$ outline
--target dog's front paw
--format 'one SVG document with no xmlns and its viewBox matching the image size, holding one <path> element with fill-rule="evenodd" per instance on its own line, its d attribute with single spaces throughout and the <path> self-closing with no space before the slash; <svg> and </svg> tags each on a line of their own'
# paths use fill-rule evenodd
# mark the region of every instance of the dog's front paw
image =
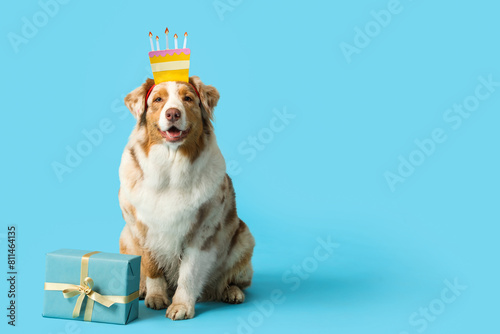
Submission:
<svg viewBox="0 0 500 334">
<path fill-rule="evenodd" d="M 167 296 L 159 294 L 146 294 L 145 301 L 145 303 L 146 307 L 157 310 L 163 309 L 167 308 L 170 304 L 170 302 Z"/>
<path fill-rule="evenodd" d="M 234 285 L 230 285 L 223 293 L 222 296 L 222 301 L 227 303 L 234 304 L 238 304 L 243 303 L 244 299 L 245 301 L 245 296 L 242 290 L 238 287 Z"/>
<path fill-rule="evenodd" d="M 167 317 L 173 320 L 179 320 L 190 319 L 194 317 L 194 305 L 190 305 L 182 303 L 173 303 L 173 304 L 169 306 L 166 312 L 166 317 Z"/>
</svg>

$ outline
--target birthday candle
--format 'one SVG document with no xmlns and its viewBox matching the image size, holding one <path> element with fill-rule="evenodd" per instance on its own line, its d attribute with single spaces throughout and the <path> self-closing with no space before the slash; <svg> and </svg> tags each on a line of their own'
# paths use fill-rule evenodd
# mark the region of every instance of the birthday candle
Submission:
<svg viewBox="0 0 500 334">
<path fill-rule="evenodd" d="M 168 28 L 168 26 L 165 30 L 166 38 L 166 50 L 170 49 L 169 48 L 168 35 L 169 32 Z"/>
<path fill-rule="evenodd" d="M 178 49 L 178 42 L 177 38 L 178 38 L 177 34 L 174 34 L 174 39 L 175 49 Z"/>
<path fill-rule="evenodd" d="M 161 50 L 160 49 L 159 42 L 159 38 L 160 37 L 156 36 L 156 39 L 157 51 Z"/>
<path fill-rule="evenodd" d="M 152 37 L 153 36 L 151 32 L 149 32 L 149 35 L 151 47 L 152 51 L 155 51 L 154 48 Z"/>
<path fill-rule="evenodd" d="M 188 36 L 187 32 L 185 32 L 184 37 L 185 37 L 184 40 L 183 48 L 185 49 L 187 46 L 187 36 Z"/>
</svg>

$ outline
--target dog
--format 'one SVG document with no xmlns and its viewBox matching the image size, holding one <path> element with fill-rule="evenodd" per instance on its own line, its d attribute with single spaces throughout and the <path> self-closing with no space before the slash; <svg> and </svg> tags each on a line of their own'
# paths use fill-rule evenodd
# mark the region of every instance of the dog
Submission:
<svg viewBox="0 0 500 334">
<path fill-rule="evenodd" d="M 233 184 L 226 172 L 225 162 L 217 143 L 213 127 L 213 113 L 220 96 L 215 87 L 203 84 L 199 77 L 191 76 L 189 82 L 173 81 L 154 85 L 154 80 L 150 79 L 127 95 L 124 102 L 137 121 L 122 155 L 119 171 L 120 182 L 119 201 L 125 224 L 119 239 L 120 253 L 141 255 L 140 298 L 145 300 L 145 306 L 154 309 L 167 309 L 166 317 L 177 320 L 194 318 L 196 301 L 221 301 L 235 304 L 242 303 L 245 298 L 243 290 L 250 286 L 253 274 L 251 262 L 255 241 L 248 227 L 237 215 Z"/>
</svg>

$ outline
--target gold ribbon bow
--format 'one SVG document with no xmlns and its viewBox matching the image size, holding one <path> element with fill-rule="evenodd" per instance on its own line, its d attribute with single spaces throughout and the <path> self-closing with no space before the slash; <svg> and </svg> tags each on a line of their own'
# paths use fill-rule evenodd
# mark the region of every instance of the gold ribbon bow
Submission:
<svg viewBox="0 0 500 334">
<path fill-rule="evenodd" d="M 115 303 L 114 301 L 92 290 L 94 283 L 90 277 L 86 277 L 82 285 L 72 285 L 62 291 L 65 298 L 71 298 L 79 295 L 75 306 L 73 312 L 73 319 L 79 316 L 81 311 L 81 307 L 84 299 L 88 297 L 85 315 L 88 315 L 87 309 L 93 310 L 94 301 L 99 303 L 107 307 L 109 307 Z"/>
<path fill-rule="evenodd" d="M 87 303 L 85 308 L 84 319 L 86 321 L 91 321 L 93 311 L 94 301 L 107 307 L 109 307 L 116 303 L 120 303 L 125 304 L 131 302 L 139 297 L 139 290 L 127 296 L 113 296 L 107 295 L 105 296 L 98 293 L 93 290 L 94 282 L 88 275 L 88 264 L 90 256 L 91 256 L 100 252 L 92 252 L 82 256 L 80 278 L 80 285 L 61 283 L 52 283 L 46 282 L 44 288 L 45 290 L 62 291 L 64 298 L 71 298 L 78 295 L 78 298 L 72 314 L 73 318 L 80 316 L 82 304 L 85 298 L 88 297 Z"/>
</svg>

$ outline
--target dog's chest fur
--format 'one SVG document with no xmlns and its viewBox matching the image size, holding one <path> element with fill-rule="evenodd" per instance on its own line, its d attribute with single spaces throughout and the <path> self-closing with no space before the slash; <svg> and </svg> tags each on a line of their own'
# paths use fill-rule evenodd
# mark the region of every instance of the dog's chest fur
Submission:
<svg viewBox="0 0 500 334">
<path fill-rule="evenodd" d="M 143 173 L 143 179 L 134 185 L 133 189 L 128 189 L 127 194 L 128 199 L 135 208 L 137 219 L 143 223 L 148 228 L 144 246 L 150 250 L 160 266 L 171 267 L 181 256 L 188 235 L 196 222 L 198 213 L 201 206 L 212 200 L 224 179 L 225 173 L 225 163 L 214 138 L 212 138 L 203 153 L 193 162 L 176 151 L 163 145 L 154 145 L 148 155 L 137 154 Z M 208 230 L 210 226 L 205 226 L 198 233 Z M 210 220 L 205 223 L 210 225 Z"/>
</svg>

